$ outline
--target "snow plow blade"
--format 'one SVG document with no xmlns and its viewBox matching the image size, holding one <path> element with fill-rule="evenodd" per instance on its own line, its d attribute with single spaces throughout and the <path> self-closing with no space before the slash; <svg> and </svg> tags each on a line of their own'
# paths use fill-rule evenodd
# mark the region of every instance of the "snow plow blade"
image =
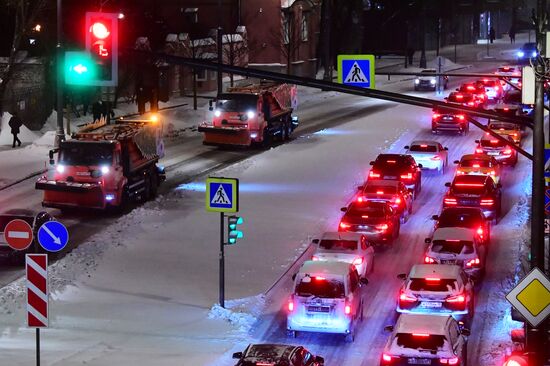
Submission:
<svg viewBox="0 0 550 366">
<path fill-rule="evenodd" d="M 250 133 L 248 129 L 244 128 L 232 128 L 234 127 L 221 128 L 206 126 L 199 126 L 197 131 L 204 133 L 204 137 L 203 142 L 206 145 L 227 145 L 250 146 L 251 142 Z"/>
<path fill-rule="evenodd" d="M 44 207 L 63 208 L 72 208 L 81 207 L 105 209 L 105 199 L 101 185 L 88 183 L 63 182 L 49 181 L 45 178 L 41 178 L 35 183 L 35 188 L 44 191 L 44 198 L 42 204 Z"/>
</svg>

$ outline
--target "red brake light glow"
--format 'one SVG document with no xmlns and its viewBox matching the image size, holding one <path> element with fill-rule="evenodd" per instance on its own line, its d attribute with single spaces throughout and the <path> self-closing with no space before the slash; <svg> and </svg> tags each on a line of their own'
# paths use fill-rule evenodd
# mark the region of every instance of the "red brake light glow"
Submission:
<svg viewBox="0 0 550 366">
<path fill-rule="evenodd" d="M 376 194 L 384 194 L 384 191 L 377 191 Z"/>
<path fill-rule="evenodd" d="M 494 204 L 494 200 L 492 199 L 482 199 L 480 203 L 480 205 L 485 206 L 492 206 Z"/>
<path fill-rule="evenodd" d="M 468 85 L 467 88 L 467 90 L 475 90 L 475 87 L 471 85 Z"/>
<path fill-rule="evenodd" d="M 483 236 L 484 232 L 483 228 L 481 227 L 479 227 L 476 232 L 477 232 L 478 235 Z"/>
<path fill-rule="evenodd" d="M 392 164 L 396 163 L 396 160 L 387 160 L 387 163 L 392 163 Z"/>
<path fill-rule="evenodd" d="M 423 333 L 413 333 L 413 336 L 416 337 L 422 337 L 424 338 L 429 337 L 429 334 Z"/>
<path fill-rule="evenodd" d="M 482 187 L 485 185 L 482 183 L 455 183 L 455 186 L 473 187 Z"/>
<path fill-rule="evenodd" d="M 502 152 L 507 155 L 513 154 L 512 153 L 512 149 L 507 149 Z"/>
<path fill-rule="evenodd" d="M 394 201 L 396 204 L 400 204 L 402 202 L 400 198 L 398 197 L 394 199 Z"/>
<path fill-rule="evenodd" d="M 403 179 L 407 179 L 409 180 L 413 178 L 412 173 L 407 173 L 406 175 L 402 175 L 400 176 L 402 180 Z"/>
<path fill-rule="evenodd" d="M 430 282 L 439 282 L 440 280 L 440 278 L 430 277 L 424 279 L 427 281 Z"/>
<path fill-rule="evenodd" d="M 426 144 L 421 144 L 420 147 L 422 148 L 426 148 L 429 146 Z"/>
<path fill-rule="evenodd" d="M 435 262 L 434 258 L 428 257 L 430 256 L 425 256 L 424 258 L 424 262 L 428 264 L 435 263 Z"/>
<path fill-rule="evenodd" d="M 475 259 L 469 260 L 466 264 L 467 267 L 471 267 L 476 266 L 480 264 L 480 262 L 479 258 L 476 257 Z"/>
<path fill-rule="evenodd" d="M 371 170 L 369 173 L 369 177 L 372 178 L 380 178 L 380 174 L 379 173 L 375 173 L 375 172 Z"/>
<path fill-rule="evenodd" d="M 440 364 L 451 365 L 457 365 L 459 360 L 458 357 L 454 357 L 449 359 L 443 358 L 440 359 Z"/>
<path fill-rule="evenodd" d="M 363 196 L 359 196 L 358 198 L 357 196 L 357 202 L 361 203 L 361 202 L 365 201 L 364 200 Z"/>
<path fill-rule="evenodd" d="M 448 205 L 457 205 L 457 200 L 453 198 L 445 198 L 444 201 L 445 204 Z"/>
<path fill-rule="evenodd" d="M 393 357 L 387 354 L 383 353 L 382 358 L 383 361 L 386 362 L 391 362 L 392 358 Z"/>
<path fill-rule="evenodd" d="M 447 302 L 454 303 L 464 303 L 466 300 L 464 296 L 465 295 L 458 295 L 446 299 L 445 301 Z"/>
<path fill-rule="evenodd" d="M 316 276 L 315 279 L 319 281 L 323 281 L 326 279 L 324 277 L 320 276 Z"/>
<path fill-rule="evenodd" d="M 457 115 L 457 116 L 459 120 L 464 120 L 465 119 L 465 115 L 461 114 Z"/>
<path fill-rule="evenodd" d="M 387 230 L 389 226 L 386 224 L 379 224 L 381 225 L 376 225 L 376 227 L 378 230 L 382 230 L 383 231 Z"/>
<path fill-rule="evenodd" d="M 405 293 L 401 293 L 399 299 L 404 302 L 416 302 L 417 300 L 417 298 L 411 295 L 409 295 Z"/>
<path fill-rule="evenodd" d="M 474 102 L 468 102 L 468 106 L 474 106 Z"/>
<path fill-rule="evenodd" d="M 361 265 L 363 263 L 364 259 L 363 257 L 358 257 L 354 259 L 353 264 L 354 265 Z"/>
<path fill-rule="evenodd" d="M 312 260 L 315 261 L 319 261 L 319 258 L 316 256 L 312 256 Z"/>
<path fill-rule="evenodd" d="M 352 226 L 344 222 L 341 222 L 340 225 L 339 225 L 341 229 L 347 229 L 351 227 Z"/>
<path fill-rule="evenodd" d="M 345 313 L 346 315 L 350 315 L 351 313 L 351 306 L 349 305 L 345 305 Z"/>
<path fill-rule="evenodd" d="M 290 299 L 288 303 L 288 311 L 291 312 L 294 310 L 294 303 L 292 299 Z"/>
<path fill-rule="evenodd" d="M 459 94 L 457 94 L 456 97 L 456 99 L 463 99 L 463 95 Z"/>
<path fill-rule="evenodd" d="M 437 113 L 433 113 L 432 117 L 433 119 L 437 119 L 437 118 L 441 117 L 441 115 Z"/>
<path fill-rule="evenodd" d="M 480 168 L 480 164 L 473 164 L 473 168 Z"/>
<path fill-rule="evenodd" d="M 479 154 L 483 153 L 483 149 L 479 148 L 476 148 L 475 152 Z"/>
</svg>

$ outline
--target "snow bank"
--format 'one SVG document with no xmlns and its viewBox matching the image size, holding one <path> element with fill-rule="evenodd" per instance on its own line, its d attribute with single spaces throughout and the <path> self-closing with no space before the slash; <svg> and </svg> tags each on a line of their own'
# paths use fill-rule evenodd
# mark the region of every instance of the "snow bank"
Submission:
<svg viewBox="0 0 550 366">
<path fill-rule="evenodd" d="M 10 113 L 4 112 L 1 118 L 0 133 L 0 145 L 12 145 L 13 141 L 13 136 L 9 125 L 9 121 L 12 116 Z M 20 128 L 20 132 L 18 136 L 22 143 L 28 143 L 32 142 L 38 138 L 39 134 L 32 131 L 23 125 Z"/>
<path fill-rule="evenodd" d="M 265 299 L 264 295 L 258 295 L 256 296 L 240 299 L 226 301 L 224 309 L 219 304 L 215 304 L 211 309 L 208 316 L 209 319 L 221 319 L 238 328 L 242 332 L 248 332 L 261 314 L 265 304 Z"/>
</svg>

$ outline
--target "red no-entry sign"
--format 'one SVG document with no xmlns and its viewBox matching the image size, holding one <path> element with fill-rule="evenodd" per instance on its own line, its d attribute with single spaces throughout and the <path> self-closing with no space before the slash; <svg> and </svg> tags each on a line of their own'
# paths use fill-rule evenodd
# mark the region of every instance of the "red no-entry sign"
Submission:
<svg viewBox="0 0 550 366">
<path fill-rule="evenodd" d="M 20 219 L 16 219 L 9 222 L 6 226 L 4 230 L 4 238 L 7 243 L 12 249 L 19 250 L 24 250 L 28 248 L 31 244 L 33 240 L 33 236 L 32 227 L 26 222 Z"/>
</svg>

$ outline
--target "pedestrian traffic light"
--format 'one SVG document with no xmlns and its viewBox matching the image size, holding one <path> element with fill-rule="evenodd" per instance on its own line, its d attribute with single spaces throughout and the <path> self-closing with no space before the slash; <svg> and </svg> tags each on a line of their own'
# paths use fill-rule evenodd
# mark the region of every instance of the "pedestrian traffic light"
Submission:
<svg viewBox="0 0 550 366">
<path fill-rule="evenodd" d="M 238 216 L 228 216 L 228 244 L 231 245 L 236 243 L 237 239 L 243 238 L 243 234 L 242 231 L 237 230 L 237 225 L 239 225 L 243 223 L 243 218 Z"/>
<path fill-rule="evenodd" d="M 91 85 L 90 83 L 97 78 L 97 71 L 96 66 L 88 52 L 79 52 L 67 51 L 65 52 L 64 69 L 65 83 L 73 85 Z"/>
<path fill-rule="evenodd" d="M 116 86 L 118 77 L 118 13 L 86 12 L 86 49 L 90 54 L 97 69 L 96 76 L 88 85 L 103 86 Z"/>
</svg>

